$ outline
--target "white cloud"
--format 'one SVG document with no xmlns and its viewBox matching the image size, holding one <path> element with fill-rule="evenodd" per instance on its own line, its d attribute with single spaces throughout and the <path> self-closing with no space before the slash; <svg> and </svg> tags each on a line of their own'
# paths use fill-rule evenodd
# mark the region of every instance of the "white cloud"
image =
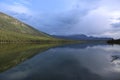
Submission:
<svg viewBox="0 0 120 80">
<path fill-rule="evenodd" d="M 27 0 L 20 0 L 19 2 L 13 1 L 12 3 L 8 3 L 0 2 L 0 10 L 9 14 L 25 14 L 30 15 L 34 12 L 32 11 L 31 10 L 28 6 L 27 8 L 27 4 L 29 4 L 31 3 Z"/>
<path fill-rule="evenodd" d="M 20 5 L 8 5 L 7 7 L 10 9 L 8 10 L 19 14 L 24 14 L 22 13 L 26 14 L 30 14 L 31 12 L 27 7 Z"/>
<path fill-rule="evenodd" d="M 31 5 L 31 1 L 33 0 L 20 0 L 20 2 L 19 3 L 27 5 Z"/>
</svg>

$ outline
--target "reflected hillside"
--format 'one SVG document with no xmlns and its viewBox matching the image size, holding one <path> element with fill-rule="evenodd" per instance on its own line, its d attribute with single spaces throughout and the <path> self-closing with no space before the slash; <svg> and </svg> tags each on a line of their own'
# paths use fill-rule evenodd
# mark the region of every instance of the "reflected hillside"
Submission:
<svg viewBox="0 0 120 80">
<path fill-rule="evenodd" d="M 0 44 L 0 72 L 2 72 L 8 69 L 13 67 L 14 66 L 15 66 L 20 63 L 30 58 L 39 53 L 47 50 L 52 47 L 56 46 L 58 44 L 40 44 L 42 45 L 38 44 L 40 45 L 36 44 L 24 44 L 26 45 L 20 44 L 22 45 L 18 44 Z"/>
</svg>

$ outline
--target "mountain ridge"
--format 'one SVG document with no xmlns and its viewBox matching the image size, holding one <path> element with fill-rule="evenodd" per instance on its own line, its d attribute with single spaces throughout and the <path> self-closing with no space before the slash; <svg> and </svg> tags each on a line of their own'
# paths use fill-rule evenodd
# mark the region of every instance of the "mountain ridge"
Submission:
<svg viewBox="0 0 120 80">
<path fill-rule="evenodd" d="M 36 35 L 39 35 L 40 33 L 40 32 L 41 31 L 39 31 L 31 26 L 25 23 L 20 21 L 20 20 L 13 18 L 15 17 L 8 16 L 8 15 L 1 12 L 0 13 L 0 29 L 5 30 L 14 31 L 22 33 L 25 33 L 29 34 L 27 33 L 31 34 L 32 32 Z M 43 32 L 41 32 L 42 35 L 43 34 L 44 36 L 45 34 L 44 35 Z M 7 25 L 8 23 L 9 25 L 10 26 Z M 11 28 L 12 25 L 13 28 Z M 4 25 L 4 23 L 5 23 L 5 24 Z M 29 30 L 26 30 L 27 29 Z M 31 32 L 30 33 L 30 31 L 31 31 Z"/>
<path fill-rule="evenodd" d="M 37 42 L 45 40 L 48 41 L 55 40 L 57 39 L 53 37 L 46 33 L 40 31 L 27 24 L 24 24 L 26 23 L 20 21 L 20 20 L 15 19 L 15 18 L 1 12 L 0 13 L 0 42 L 33 42 L 37 41 Z"/>
</svg>

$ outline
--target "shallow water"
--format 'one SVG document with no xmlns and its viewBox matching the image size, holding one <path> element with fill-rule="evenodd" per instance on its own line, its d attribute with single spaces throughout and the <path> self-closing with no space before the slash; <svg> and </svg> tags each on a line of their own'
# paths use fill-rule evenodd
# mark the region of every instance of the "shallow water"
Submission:
<svg viewBox="0 0 120 80">
<path fill-rule="evenodd" d="M 22 57 L 24 58 L 23 61 L 19 61 L 14 65 L 5 69 L 3 67 L 3 69 L 0 74 L 0 80 L 120 80 L 120 47 L 119 45 L 115 45 L 97 44 L 70 44 L 72 45 L 67 45 L 56 47 L 47 48 L 45 47 L 41 49 L 36 47 L 34 49 L 28 48 L 24 50 L 16 51 L 19 54 L 33 54 L 34 52 L 35 56 L 31 55 L 33 57 Z M 1 63 L 0 64 L 3 64 L 0 56 Z M 5 62 L 3 66 L 4 67 L 6 67 Z M 0 67 L 1 69 L 1 65 Z"/>
</svg>

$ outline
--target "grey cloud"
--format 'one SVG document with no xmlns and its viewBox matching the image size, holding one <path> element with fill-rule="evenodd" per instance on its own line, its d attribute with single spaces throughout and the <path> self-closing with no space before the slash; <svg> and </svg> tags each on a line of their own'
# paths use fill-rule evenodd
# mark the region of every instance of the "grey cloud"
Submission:
<svg viewBox="0 0 120 80">
<path fill-rule="evenodd" d="M 118 23 L 111 24 L 113 28 L 120 28 L 120 22 Z"/>
<path fill-rule="evenodd" d="M 112 28 L 118 28 L 116 29 L 120 28 L 120 21 L 120 17 L 114 19 L 113 17 L 114 20 L 119 21 L 119 22 L 113 23 L 111 24 Z"/>
<path fill-rule="evenodd" d="M 73 32 L 73 30 L 74 28 L 80 26 L 79 22 L 80 24 L 80 22 L 83 18 L 85 16 L 90 13 L 88 12 L 96 8 L 96 5 L 92 4 L 87 6 L 84 5 L 84 8 L 79 5 L 81 4 L 77 3 L 73 9 L 67 12 L 55 15 L 53 16 L 55 17 L 49 18 L 52 20 L 50 22 L 46 22 L 43 24 L 41 24 L 45 27 L 44 30 L 46 32 L 56 34 L 69 34 L 74 33 L 77 31 Z M 87 2 L 84 4 L 89 4 Z M 78 30 L 77 34 L 79 32 Z M 48 17 L 47 19 L 49 19 Z"/>
</svg>

